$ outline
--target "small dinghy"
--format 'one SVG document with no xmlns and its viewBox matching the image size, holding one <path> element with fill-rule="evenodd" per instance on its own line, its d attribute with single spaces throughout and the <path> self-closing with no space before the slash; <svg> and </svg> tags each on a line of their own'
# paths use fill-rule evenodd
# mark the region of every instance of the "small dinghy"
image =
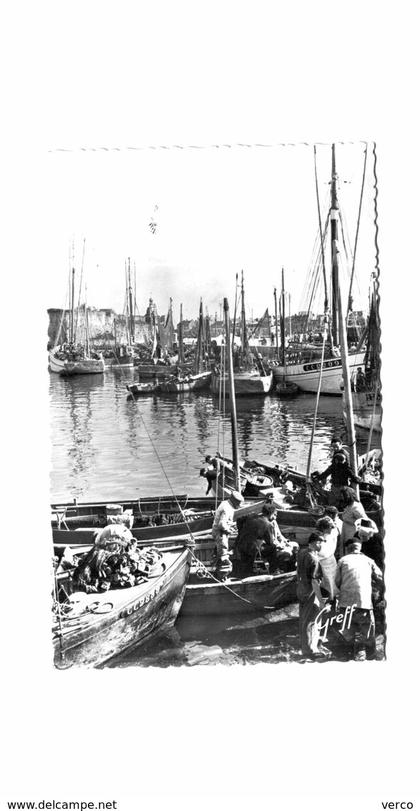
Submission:
<svg viewBox="0 0 420 811">
<path fill-rule="evenodd" d="M 299 388 L 295 383 L 282 381 L 276 384 L 275 389 L 276 394 L 281 398 L 294 396 L 299 393 Z"/>
<path fill-rule="evenodd" d="M 127 384 L 126 387 L 129 393 L 134 396 L 148 395 L 157 393 L 160 389 L 160 385 L 157 383 L 151 382 L 153 383 L 141 383 Z"/>
</svg>

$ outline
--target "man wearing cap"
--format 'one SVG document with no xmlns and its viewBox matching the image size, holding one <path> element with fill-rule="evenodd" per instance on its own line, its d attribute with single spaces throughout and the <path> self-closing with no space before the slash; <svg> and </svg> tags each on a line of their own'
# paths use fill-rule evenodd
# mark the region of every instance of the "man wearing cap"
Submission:
<svg viewBox="0 0 420 811">
<path fill-rule="evenodd" d="M 241 494 L 236 491 L 232 491 L 227 499 L 223 500 L 220 504 L 215 513 L 212 529 L 212 536 L 216 542 L 217 550 L 216 576 L 220 579 L 224 579 L 229 576 L 232 570 L 232 566 L 229 554 L 229 534 L 234 530 L 234 512 L 240 507 L 244 500 Z"/>
<path fill-rule="evenodd" d="M 339 591 L 338 598 L 338 605 L 344 614 L 346 607 L 351 609 L 351 617 L 348 627 L 344 633 L 346 639 L 353 642 L 353 658 L 357 661 L 364 661 L 367 657 L 367 647 L 374 653 L 375 643 L 375 626 L 372 599 L 372 581 L 382 582 L 382 572 L 372 559 L 361 553 L 362 545 L 357 533 L 352 539 L 348 540 L 345 547 L 346 553 L 338 562 L 335 582 Z"/>
</svg>

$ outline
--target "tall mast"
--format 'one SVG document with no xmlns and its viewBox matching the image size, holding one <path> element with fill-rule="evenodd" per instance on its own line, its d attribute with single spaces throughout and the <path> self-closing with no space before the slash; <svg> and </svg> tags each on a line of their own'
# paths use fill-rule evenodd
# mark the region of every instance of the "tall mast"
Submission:
<svg viewBox="0 0 420 811">
<path fill-rule="evenodd" d="M 281 333 L 281 342 L 282 352 L 281 363 L 284 368 L 285 362 L 285 300 L 284 277 L 284 268 L 282 268 L 282 279 L 281 302 L 281 315 L 280 319 Z"/>
<path fill-rule="evenodd" d="M 334 346 L 339 346 L 339 306 L 338 302 L 339 294 L 339 277 L 338 254 L 338 232 L 339 210 L 337 195 L 337 180 L 335 156 L 335 144 L 332 144 L 332 165 L 331 188 L 331 209 L 330 213 L 331 227 L 331 250 L 332 272 L 332 321 L 331 326 L 332 338 Z"/>
<path fill-rule="evenodd" d="M 179 362 L 184 364 L 184 358 L 183 335 L 183 306 L 181 302 L 180 307 L 180 320 L 178 330 L 178 354 Z"/>
<path fill-rule="evenodd" d="M 279 359 L 279 346 L 278 323 L 278 312 L 277 291 L 275 287 L 274 289 L 274 293 L 275 315 L 275 340 L 276 358 Z"/>
<path fill-rule="evenodd" d="M 211 347 L 211 338 L 210 317 L 207 309 L 206 307 L 205 326 L 205 350 L 208 356 L 210 355 Z M 206 365 L 207 367 L 207 362 Z"/>
<path fill-rule="evenodd" d="M 196 349 L 195 364 L 195 373 L 198 374 L 201 370 L 202 353 L 203 337 L 203 312 L 202 299 L 200 299 L 199 317 L 198 326 L 198 332 Z"/>
<path fill-rule="evenodd" d="M 232 447 L 232 454 L 236 489 L 240 492 L 239 456 L 237 432 L 236 404 L 232 352 L 232 346 L 230 338 L 230 328 L 229 307 L 227 297 L 223 301 L 224 311 L 225 333 L 225 342 L 228 359 L 229 387 L 230 392 L 231 410 Z"/>
<path fill-rule="evenodd" d="M 237 297 L 238 279 L 238 275 L 236 272 L 235 280 L 236 278 L 235 285 L 235 295 L 234 316 L 233 322 L 232 337 L 232 353 L 234 349 L 235 335 L 236 329 L 237 307 Z"/>
<path fill-rule="evenodd" d="M 357 475 L 358 467 L 356 441 L 353 412 L 353 403 L 352 399 L 348 353 L 346 320 L 344 312 L 342 300 L 340 272 L 339 267 L 339 250 L 337 238 L 332 239 L 332 251 L 333 283 L 335 275 L 337 285 L 336 290 L 337 309 L 333 313 L 333 324 L 337 313 L 342 370 L 344 385 L 344 398 L 348 443 L 350 450 L 350 461 L 353 472 Z M 334 196 L 332 196 L 331 227 L 337 227 L 337 219 L 333 218 L 333 212 L 338 214 L 338 204 L 336 195 L 335 180 L 335 161 L 334 144 L 333 147 L 333 177 L 332 190 L 334 187 Z M 359 498 L 358 486 L 356 484 L 355 489 Z"/>
<path fill-rule="evenodd" d="M 86 355 L 89 356 L 90 354 L 90 350 L 89 329 L 88 315 L 87 300 L 87 285 L 85 285 L 85 343 Z"/>
<path fill-rule="evenodd" d="M 289 313 L 289 336 L 291 339 L 292 333 L 291 312 L 291 296 L 290 291 L 288 295 Z"/>
<path fill-rule="evenodd" d="M 70 344 L 74 344 L 74 298 L 75 276 L 75 269 L 73 265 L 71 275 L 71 305 L 70 303 L 71 308 L 70 313 Z"/>
<path fill-rule="evenodd" d="M 241 272 L 241 333 L 242 353 L 242 357 L 245 359 L 248 347 L 247 329 L 246 325 L 245 306 L 244 286 L 244 282 L 243 269 Z"/>
<path fill-rule="evenodd" d="M 129 318 L 129 332 L 130 344 L 134 342 L 135 334 L 134 323 L 133 300 L 133 294 L 131 280 L 131 275 L 130 258 L 128 258 L 128 296 Z"/>
</svg>

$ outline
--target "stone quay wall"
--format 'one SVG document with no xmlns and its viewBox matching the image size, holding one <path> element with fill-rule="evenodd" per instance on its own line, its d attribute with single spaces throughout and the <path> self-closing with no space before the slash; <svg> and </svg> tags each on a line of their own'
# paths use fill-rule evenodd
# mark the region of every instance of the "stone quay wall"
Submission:
<svg viewBox="0 0 420 811">
<path fill-rule="evenodd" d="M 87 307 L 90 343 L 92 347 L 103 348 L 128 344 L 128 336 L 127 317 L 116 313 L 111 309 L 99 309 Z M 58 309 L 49 309 L 48 343 L 50 347 L 56 344 L 69 343 L 70 329 L 70 311 Z M 152 332 L 150 324 L 146 323 L 146 317 L 136 315 L 134 319 L 135 325 L 135 343 L 148 345 L 152 340 Z M 75 343 L 85 343 L 85 312 L 83 306 L 75 316 Z"/>
</svg>

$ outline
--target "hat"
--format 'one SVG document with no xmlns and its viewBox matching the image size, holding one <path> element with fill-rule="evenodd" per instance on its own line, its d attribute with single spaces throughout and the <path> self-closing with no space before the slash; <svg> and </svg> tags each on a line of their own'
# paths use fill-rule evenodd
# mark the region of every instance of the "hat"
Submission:
<svg viewBox="0 0 420 811">
<path fill-rule="evenodd" d="M 334 455 L 334 459 L 339 461 L 344 462 L 346 459 L 345 455 L 343 453 L 339 452 Z"/>
<path fill-rule="evenodd" d="M 362 543 L 362 541 L 358 533 L 357 533 L 351 538 L 347 539 L 347 540 L 344 545 L 346 547 L 350 545 L 355 543 L 360 544 Z"/>
<path fill-rule="evenodd" d="M 237 491 L 233 490 L 229 495 L 229 500 L 237 504 L 238 505 L 242 504 L 244 500 L 242 495 Z"/>
</svg>

